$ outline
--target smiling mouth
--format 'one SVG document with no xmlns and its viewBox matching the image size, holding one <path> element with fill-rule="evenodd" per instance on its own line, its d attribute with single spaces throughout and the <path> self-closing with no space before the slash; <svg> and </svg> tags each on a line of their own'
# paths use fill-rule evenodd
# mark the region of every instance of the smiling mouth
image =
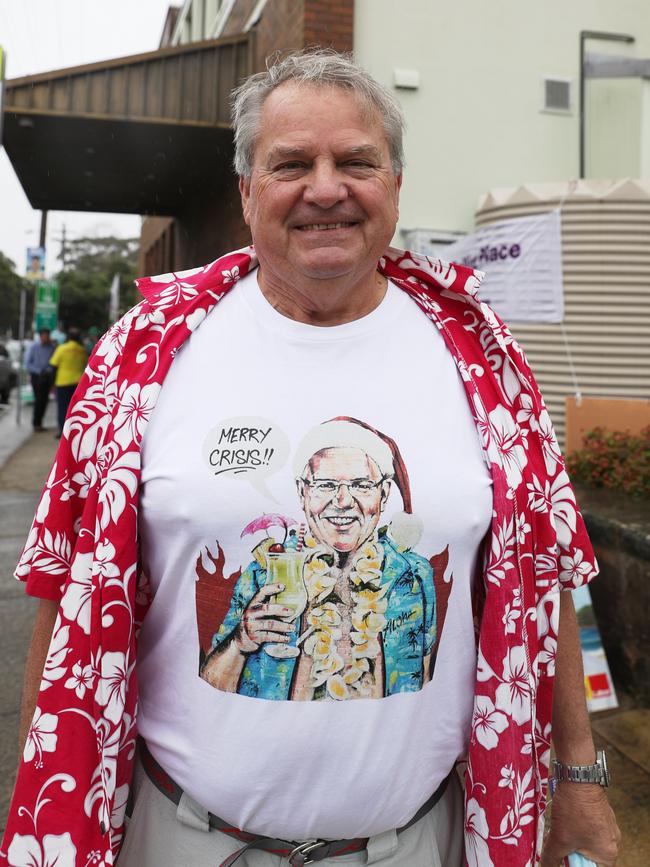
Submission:
<svg viewBox="0 0 650 867">
<path fill-rule="evenodd" d="M 333 516 L 324 516 L 324 519 L 338 528 L 346 528 L 350 526 L 357 521 L 357 517 Z"/>
<path fill-rule="evenodd" d="M 349 228 L 357 225 L 357 222 L 337 222 L 335 223 L 317 223 L 301 225 L 296 227 L 299 231 L 324 231 Z"/>
</svg>

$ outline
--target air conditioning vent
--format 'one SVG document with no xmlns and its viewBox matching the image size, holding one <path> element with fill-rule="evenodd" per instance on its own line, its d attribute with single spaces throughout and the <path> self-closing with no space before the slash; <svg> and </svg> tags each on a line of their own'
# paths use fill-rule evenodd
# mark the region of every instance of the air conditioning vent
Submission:
<svg viewBox="0 0 650 867">
<path fill-rule="evenodd" d="M 555 78 L 544 78 L 544 90 L 543 109 L 547 111 L 571 113 L 571 80 Z"/>
</svg>

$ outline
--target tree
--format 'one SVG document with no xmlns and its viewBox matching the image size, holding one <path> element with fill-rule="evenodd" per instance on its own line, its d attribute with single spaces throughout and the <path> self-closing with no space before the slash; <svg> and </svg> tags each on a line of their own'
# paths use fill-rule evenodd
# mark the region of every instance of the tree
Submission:
<svg viewBox="0 0 650 867">
<path fill-rule="evenodd" d="M 85 237 L 66 242 L 60 257 L 64 268 L 56 275 L 60 291 L 59 317 L 64 328 L 72 326 L 85 330 L 94 326 L 102 333 L 110 325 L 109 316 L 110 287 L 115 273 L 120 277 L 120 314 L 137 302 L 137 292 L 133 283 L 136 275 L 137 255 L 139 247 L 139 239 L 125 239 L 108 236 L 104 237 Z"/>
<path fill-rule="evenodd" d="M 23 288 L 27 290 L 26 299 L 26 329 L 30 328 L 33 312 L 34 291 L 30 284 L 15 272 L 15 263 L 0 252 L 0 335 L 7 333 L 14 337 L 19 335 L 20 295 Z"/>
</svg>

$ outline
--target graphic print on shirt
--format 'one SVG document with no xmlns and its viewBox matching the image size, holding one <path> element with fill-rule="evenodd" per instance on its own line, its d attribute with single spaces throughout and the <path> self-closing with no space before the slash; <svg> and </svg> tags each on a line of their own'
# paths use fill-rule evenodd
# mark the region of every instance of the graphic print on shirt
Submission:
<svg viewBox="0 0 650 867">
<path fill-rule="evenodd" d="M 420 690 L 431 678 L 453 580 L 447 575 L 448 549 L 427 558 L 414 550 L 422 534 L 422 521 L 412 513 L 409 473 L 396 443 L 390 437 L 358 419 L 339 417 L 315 426 L 298 444 L 292 462 L 297 495 L 294 515 L 265 511 L 242 528 L 241 539 L 251 540 L 251 559 L 232 575 L 224 575 L 225 556 L 219 545 L 199 554 L 196 561 L 196 595 L 200 677 L 217 689 L 272 700 L 303 700 L 375 698 Z M 237 474 L 257 488 L 287 460 L 288 440 L 273 423 L 263 419 L 229 419 L 208 435 L 203 454 L 215 473 Z M 386 523 L 383 514 L 392 486 L 397 487 L 405 509 Z"/>
</svg>

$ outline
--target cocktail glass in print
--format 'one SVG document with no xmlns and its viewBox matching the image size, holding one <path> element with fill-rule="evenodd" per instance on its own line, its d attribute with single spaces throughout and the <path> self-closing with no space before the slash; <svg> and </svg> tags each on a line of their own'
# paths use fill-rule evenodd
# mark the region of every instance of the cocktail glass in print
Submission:
<svg viewBox="0 0 650 867">
<path fill-rule="evenodd" d="M 306 607 L 308 599 L 306 590 L 302 575 L 304 558 L 304 554 L 297 551 L 285 551 L 283 552 L 268 552 L 266 556 L 267 560 L 267 583 L 279 583 L 284 585 L 284 590 L 273 597 L 273 602 L 291 609 L 291 614 L 281 618 L 286 622 L 292 622 L 301 616 Z M 265 644 L 264 649 L 267 654 L 276 658 L 291 658 L 299 655 L 300 649 L 294 644 L 286 643 Z"/>
</svg>

